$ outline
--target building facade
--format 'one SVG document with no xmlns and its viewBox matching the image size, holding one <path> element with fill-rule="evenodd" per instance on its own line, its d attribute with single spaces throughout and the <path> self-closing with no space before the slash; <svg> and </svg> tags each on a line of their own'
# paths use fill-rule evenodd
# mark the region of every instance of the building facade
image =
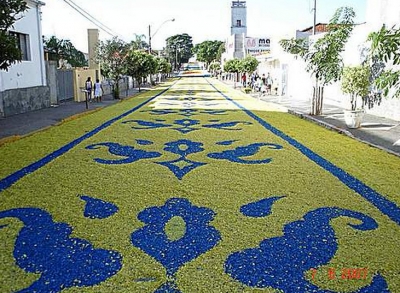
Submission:
<svg viewBox="0 0 400 293">
<path fill-rule="evenodd" d="M 23 60 L 11 66 L 8 71 L 0 70 L 0 117 L 4 117 L 50 106 L 50 98 L 49 91 L 46 80 L 46 69 L 44 57 L 41 22 L 41 7 L 45 4 L 37 0 L 27 0 L 28 9 L 24 13 L 22 18 L 16 22 L 10 32 L 13 35 L 18 39 L 19 47 L 22 52 Z"/>
<path fill-rule="evenodd" d="M 280 86 L 279 94 L 283 95 L 292 99 L 310 101 L 310 106 L 314 82 L 314 78 L 305 70 L 306 64 L 299 58 L 294 58 L 292 54 L 285 53 L 276 40 L 271 43 L 271 50 L 272 54 L 270 58 L 261 63 L 259 67 L 259 72 L 271 72 L 278 82 Z M 368 0 L 366 11 L 366 23 L 355 26 L 351 36 L 346 45 L 345 50 L 342 55 L 345 66 L 353 66 L 361 64 L 364 60 L 366 51 L 369 47 L 367 40 L 368 35 L 374 31 L 378 31 L 384 23 L 388 28 L 400 24 L 400 1 L 394 0 Z M 400 99 L 392 99 L 384 98 L 377 103 L 369 103 L 366 107 L 367 113 L 400 121 Z M 338 82 L 333 84 L 326 86 L 324 90 L 324 103 L 345 108 L 349 108 L 350 102 L 350 97 L 343 94 L 341 90 L 341 83 Z M 311 33 L 306 31 L 297 31 L 293 37 L 309 37 L 311 44 L 324 35 L 323 33 L 312 36 L 302 35 Z"/>
</svg>

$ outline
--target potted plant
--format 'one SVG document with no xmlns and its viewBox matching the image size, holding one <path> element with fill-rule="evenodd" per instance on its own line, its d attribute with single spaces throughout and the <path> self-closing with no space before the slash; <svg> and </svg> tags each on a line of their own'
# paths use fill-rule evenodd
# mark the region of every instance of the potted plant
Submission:
<svg viewBox="0 0 400 293">
<path fill-rule="evenodd" d="M 353 66 L 345 67 L 343 71 L 342 81 L 341 88 L 343 93 L 350 95 L 351 99 L 351 109 L 344 111 L 346 125 L 350 128 L 358 128 L 361 126 L 361 122 L 365 112 L 364 107 L 364 99 L 368 96 L 370 83 L 369 84 L 370 72 L 370 67 L 361 66 Z M 357 104 L 359 100 L 361 100 L 361 104 Z"/>
</svg>

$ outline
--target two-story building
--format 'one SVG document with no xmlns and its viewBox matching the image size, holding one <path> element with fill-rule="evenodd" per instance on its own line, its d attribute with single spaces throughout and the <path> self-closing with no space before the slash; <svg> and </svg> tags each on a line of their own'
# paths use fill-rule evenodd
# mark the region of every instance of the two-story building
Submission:
<svg viewBox="0 0 400 293">
<path fill-rule="evenodd" d="M 0 117 L 4 117 L 50 106 L 50 100 L 49 89 L 46 83 L 46 71 L 44 58 L 42 34 L 41 21 L 41 7 L 45 4 L 37 0 L 26 0 L 28 8 L 10 30 L 10 34 L 14 35 L 18 40 L 18 45 L 22 53 L 22 61 L 11 66 L 8 71 L 0 70 Z"/>
</svg>

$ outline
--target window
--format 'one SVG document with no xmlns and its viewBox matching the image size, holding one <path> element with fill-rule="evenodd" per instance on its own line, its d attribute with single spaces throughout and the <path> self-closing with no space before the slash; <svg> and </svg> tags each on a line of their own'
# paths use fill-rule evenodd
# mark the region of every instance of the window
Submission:
<svg viewBox="0 0 400 293">
<path fill-rule="evenodd" d="M 241 27 L 242 25 L 241 24 L 241 20 L 237 20 L 237 24 L 236 25 L 237 27 Z"/>
<path fill-rule="evenodd" d="M 29 35 L 16 32 L 10 32 L 10 35 L 15 37 L 17 40 L 17 45 L 20 50 L 22 54 L 22 60 L 26 61 L 30 61 L 31 59 L 30 50 Z"/>
</svg>

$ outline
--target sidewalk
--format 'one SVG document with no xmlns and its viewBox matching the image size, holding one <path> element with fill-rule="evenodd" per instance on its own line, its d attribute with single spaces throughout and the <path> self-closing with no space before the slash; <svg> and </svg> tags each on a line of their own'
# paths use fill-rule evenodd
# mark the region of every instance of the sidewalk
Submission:
<svg viewBox="0 0 400 293">
<path fill-rule="evenodd" d="M 258 93 L 253 93 L 248 96 L 264 101 L 281 105 L 287 108 L 289 113 L 314 122 L 332 130 L 339 132 L 370 145 L 384 150 L 395 155 L 400 156 L 400 121 L 397 121 L 369 114 L 366 114 L 363 119 L 363 122 L 360 129 L 351 129 L 346 126 L 342 108 L 324 103 L 322 114 L 324 115 L 316 116 L 309 115 L 311 106 L 310 101 L 300 100 L 296 100 L 292 98 L 277 96 L 264 96 L 260 98 Z M 227 85 L 233 87 L 233 82 L 229 81 L 222 81 Z M 240 86 L 236 89 L 241 91 Z"/>
<path fill-rule="evenodd" d="M 382 149 L 390 153 L 400 156 L 400 121 L 396 121 L 368 114 L 365 115 L 361 128 L 357 129 L 350 129 L 345 125 L 342 108 L 335 106 L 324 104 L 323 111 L 324 114 L 320 116 L 313 116 L 309 115 L 310 101 L 303 101 L 277 96 L 262 96 L 261 100 L 277 104 L 286 107 L 290 113 L 319 124 L 327 128 L 344 134 L 375 147 Z M 81 113 L 92 111 L 98 108 L 105 107 L 119 102 L 120 100 L 116 100 L 110 95 L 104 95 L 101 103 L 89 103 L 89 109 L 86 109 L 85 103 L 79 103 L 72 101 L 61 103 L 56 107 L 47 108 L 4 118 L 0 118 L 0 139 L 13 136 L 22 136 L 33 132 L 56 124 L 68 117 Z M 133 95 L 139 91 L 136 89 L 130 89 L 127 96 L 126 91 L 121 91 L 121 99 Z M 258 100 L 258 93 L 248 95 Z M 224 81 L 225 84 L 233 87 L 233 83 L 228 81 Z"/>
<path fill-rule="evenodd" d="M 103 95 L 101 103 L 94 102 L 88 103 L 88 109 L 86 109 L 86 102 L 81 102 L 79 103 L 72 100 L 67 101 L 55 106 L 25 113 L 19 114 L 4 118 L 0 118 L 0 139 L 12 136 L 22 136 L 56 124 L 60 122 L 64 119 L 72 116 L 78 114 L 92 111 L 96 109 L 108 106 L 119 102 L 121 99 L 114 99 L 111 94 Z M 128 94 L 124 89 L 120 93 L 120 98 L 122 99 L 133 95 L 138 92 L 138 89 L 134 88 L 128 91 Z M 146 90 L 144 87 L 140 90 Z"/>
</svg>

